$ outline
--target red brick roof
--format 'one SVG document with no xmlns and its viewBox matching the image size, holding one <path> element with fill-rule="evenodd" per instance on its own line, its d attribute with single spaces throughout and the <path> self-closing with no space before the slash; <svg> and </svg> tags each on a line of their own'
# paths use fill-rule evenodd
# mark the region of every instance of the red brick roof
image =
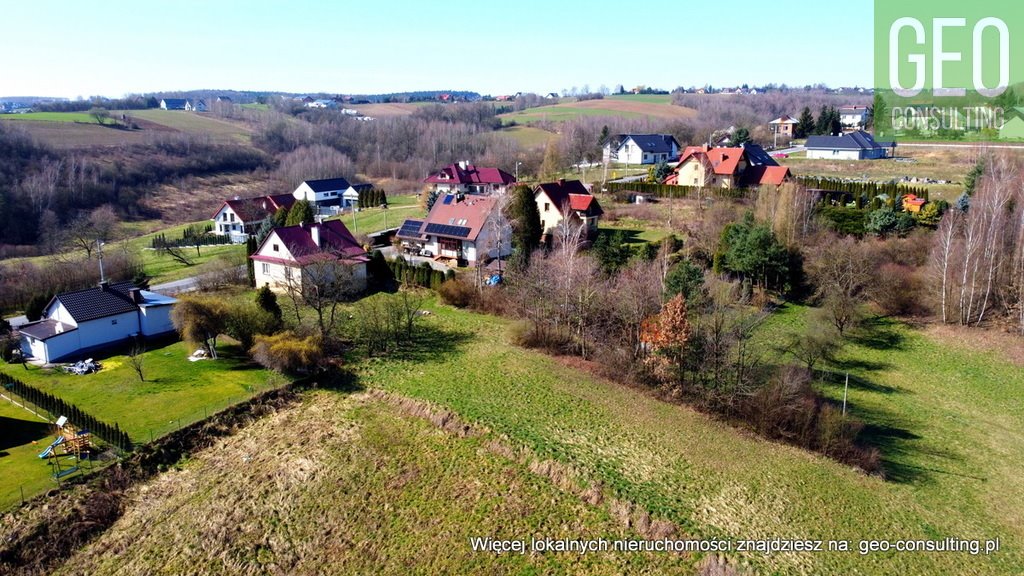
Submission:
<svg viewBox="0 0 1024 576">
<path fill-rule="evenodd" d="M 788 167 L 778 166 L 752 166 L 745 171 L 743 177 L 743 184 L 748 186 L 767 185 L 779 186 L 790 177 L 790 172 Z"/>
<path fill-rule="evenodd" d="M 423 180 L 424 183 L 439 184 L 481 184 L 508 185 L 515 182 L 514 176 L 497 168 L 483 167 L 477 167 L 467 163 L 464 168 L 459 164 L 451 164 Z"/>
<path fill-rule="evenodd" d="M 740 160 L 744 157 L 745 151 L 742 147 L 728 147 L 710 148 L 706 146 L 688 146 L 680 156 L 679 168 L 692 158 L 708 163 L 713 169 L 715 174 L 722 175 L 731 175 L 735 173 L 738 167 Z"/>
</svg>

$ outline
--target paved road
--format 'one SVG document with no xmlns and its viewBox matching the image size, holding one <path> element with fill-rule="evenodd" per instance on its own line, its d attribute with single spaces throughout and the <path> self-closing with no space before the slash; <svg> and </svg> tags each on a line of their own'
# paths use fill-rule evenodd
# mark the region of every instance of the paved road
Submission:
<svg viewBox="0 0 1024 576">
<path fill-rule="evenodd" d="M 9 322 L 12 327 L 16 328 L 23 325 L 28 323 L 28 319 L 23 315 L 19 316 L 16 316 L 4 318 Z"/>
<path fill-rule="evenodd" d="M 907 147 L 947 148 L 996 149 L 1013 149 L 1024 150 L 1024 144 L 1012 144 L 980 143 L 965 143 L 961 144 L 955 143 L 906 143 L 898 142 L 897 149 Z"/>
<path fill-rule="evenodd" d="M 807 149 L 803 146 L 795 146 L 785 149 L 768 151 L 768 154 L 772 155 L 781 154 L 787 154 L 785 155 L 793 154 L 799 152 L 805 151 Z"/>
<path fill-rule="evenodd" d="M 195 291 L 198 287 L 197 277 L 190 277 L 179 280 L 150 286 L 149 291 L 158 292 L 163 294 L 170 295 L 186 292 Z"/>
</svg>

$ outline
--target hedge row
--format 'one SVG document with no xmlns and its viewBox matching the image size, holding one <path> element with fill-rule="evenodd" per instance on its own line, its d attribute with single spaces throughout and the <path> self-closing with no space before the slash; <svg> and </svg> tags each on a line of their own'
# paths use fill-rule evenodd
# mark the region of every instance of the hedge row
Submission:
<svg viewBox="0 0 1024 576">
<path fill-rule="evenodd" d="M 122 431 L 116 423 L 112 426 L 95 418 L 91 415 L 55 396 L 37 389 L 5 374 L 0 373 L 0 384 L 11 393 L 49 413 L 52 419 L 62 415 L 67 417 L 69 421 L 80 429 L 87 430 L 105 442 L 124 451 L 131 451 L 132 443 L 126 432 Z"/>
<path fill-rule="evenodd" d="M 609 182 L 605 187 L 609 193 L 618 197 L 619 193 L 628 192 L 654 196 L 658 198 L 684 198 L 696 196 L 700 187 L 639 182 L 622 183 L 618 182 Z M 708 187 L 703 189 L 703 195 L 719 198 L 742 198 L 745 194 L 745 189 L 738 189 L 715 187 Z"/>
<path fill-rule="evenodd" d="M 909 193 L 928 200 L 928 189 L 921 187 L 913 187 L 902 184 L 892 183 L 856 182 L 830 178 L 810 177 L 799 177 L 798 182 L 810 189 L 845 193 L 855 197 L 866 196 L 868 201 L 881 194 L 885 194 L 892 198 L 897 198 Z"/>
<path fill-rule="evenodd" d="M 358 206 L 360 209 L 377 207 L 387 204 L 387 199 L 385 191 L 382 189 L 359 190 L 358 202 Z"/>
<path fill-rule="evenodd" d="M 417 266 L 410 263 L 400 257 L 387 262 L 396 281 L 405 284 L 410 284 L 436 290 L 444 282 L 454 278 L 454 271 L 443 272 L 432 268 L 429 263 L 423 262 Z"/>
</svg>

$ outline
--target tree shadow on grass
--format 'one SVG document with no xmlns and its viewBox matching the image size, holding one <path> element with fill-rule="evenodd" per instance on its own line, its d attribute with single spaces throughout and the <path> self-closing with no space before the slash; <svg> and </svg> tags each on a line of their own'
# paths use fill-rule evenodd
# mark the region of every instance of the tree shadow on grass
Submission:
<svg viewBox="0 0 1024 576">
<path fill-rule="evenodd" d="M 625 244 L 640 244 L 646 242 L 639 237 L 644 231 L 634 229 L 616 228 L 602 228 L 598 230 L 598 238 L 605 235 L 610 237 L 612 234 L 619 233 L 623 235 Z"/>
<path fill-rule="evenodd" d="M 945 462 L 953 465 L 964 460 L 955 453 L 946 449 L 920 445 L 922 437 L 906 428 L 898 426 L 882 424 L 867 424 L 861 432 L 861 438 L 870 445 L 879 449 L 882 454 L 882 465 L 887 481 L 905 484 L 918 484 L 931 481 L 938 475 L 954 476 L 982 481 L 987 481 L 986 477 L 958 472 L 940 466 L 921 466 L 908 462 L 912 457 L 928 456 L 932 461 Z"/>
<path fill-rule="evenodd" d="M 855 331 L 851 332 L 849 337 L 852 342 L 858 345 L 875 350 L 901 350 L 906 337 L 898 331 L 893 320 L 885 317 L 875 317 L 865 320 Z"/>
<path fill-rule="evenodd" d="M 405 361 L 414 362 L 430 361 L 461 354 L 463 346 L 474 338 L 475 334 L 471 331 L 453 330 L 447 330 L 425 323 L 421 323 L 416 326 L 412 338 L 390 353 L 389 356 Z"/>
<path fill-rule="evenodd" d="M 6 450 L 48 437 L 51 429 L 47 423 L 24 420 L 4 416 L 0 416 L 0 451 L 5 451 L 1 454 L 6 455 Z"/>
<path fill-rule="evenodd" d="M 841 361 L 832 363 L 838 370 L 815 370 L 815 378 L 825 386 L 843 388 L 846 384 L 847 373 L 851 370 L 864 370 L 868 371 L 888 368 L 889 364 L 855 361 Z M 849 388 L 885 394 L 891 394 L 902 391 L 898 388 L 878 383 L 865 377 L 849 373 Z"/>
</svg>

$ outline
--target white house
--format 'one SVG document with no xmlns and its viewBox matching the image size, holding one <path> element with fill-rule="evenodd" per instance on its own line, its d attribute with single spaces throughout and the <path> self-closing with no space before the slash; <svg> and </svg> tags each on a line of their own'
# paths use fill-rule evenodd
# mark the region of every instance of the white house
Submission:
<svg viewBox="0 0 1024 576">
<path fill-rule="evenodd" d="M 871 134 L 863 131 L 858 131 L 836 136 L 810 136 L 805 143 L 807 159 L 816 159 L 858 160 L 886 158 L 889 150 L 895 148 L 896 142 L 876 142 Z"/>
<path fill-rule="evenodd" d="M 865 127 L 870 117 L 870 109 L 866 106 L 844 106 L 839 109 L 840 121 L 844 129 L 851 130 L 859 130 Z"/>
<path fill-rule="evenodd" d="M 371 190 L 372 184 L 354 184 L 342 177 L 328 179 L 308 180 L 301 183 L 292 194 L 296 200 L 305 200 L 315 205 L 321 214 L 337 214 L 341 209 L 357 205 L 359 192 Z"/>
<path fill-rule="evenodd" d="M 47 363 L 82 357 L 91 352 L 104 348 L 126 343 L 131 338 L 152 338 L 175 332 L 169 313 L 176 299 L 160 294 L 140 289 L 130 282 L 110 283 L 102 282 L 98 287 L 59 294 L 50 301 L 44 310 L 42 320 L 18 327 L 21 339 L 21 349 L 25 355 Z"/>
<path fill-rule="evenodd" d="M 498 168 L 484 167 L 476 167 L 465 160 L 445 167 L 423 179 L 424 183 L 433 185 L 434 190 L 441 194 L 452 193 L 475 194 L 504 194 L 510 186 L 516 182 L 516 178 L 510 174 Z"/>
<path fill-rule="evenodd" d="M 333 100 L 325 99 L 319 99 L 304 103 L 307 108 L 325 109 L 332 108 L 332 109 L 337 107 L 337 104 Z"/>
<path fill-rule="evenodd" d="M 679 155 L 680 147 L 674 136 L 662 134 L 620 134 L 610 138 L 603 148 L 603 162 L 615 162 L 625 164 L 654 164 L 675 160 Z"/>
<path fill-rule="evenodd" d="M 584 225 L 589 236 L 597 233 L 599 218 L 604 213 L 598 201 L 579 180 L 557 180 L 559 181 L 539 184 L 534 190 L 544 235 L 549 235 L 553 232 L 567 215 L 576 219 Z"/>
<path fill-rule="evenodd" d="M 473 267 L 497 256 L 506 256 L 511 253 L 510 229 L 501 229 L 499 215 L 499 197 L 492 196 L 456 194 L 452 193 L 438 197 L 426 219 L 406 219 L 396 234 L 405 247 L 428 252 L 434 256 L 454 259 Z"/>
<path fill-rule="evenodd" d="M 251 258 L 254 262 L 256 286 L 269 285 L 272 290 L 285 293 L 291 289 L 303 289 L 303 285 L 311 279 L 311 275 L 331 269 L 336 262 L 350 268 L 354 282 L 353 288 L 358 291 L 366 289 L 368 255 L 340 220 L 332 220 L 327 222 L 276 228 L 270 233 Z M 326 263 L 321 267 L 318 262 Z"/>
<path fill-rule="evenodd" d="M 250 234 L 255 233 L 264 219 L 276 213 L 279 208 L 290 208 L 295 202 L 294 196 L 290 194 L 276 195 L 241 199 L 235 198 L 224 202 L 212 218 L 214 224 L 213 233 L 219 235 L 229 235 L 234 243 L 245 242 Z"/>
<path fill-rule="evenodd" d="M 160 108 L 164 110 L 175 110 L 194 111 L 194 106 L 190 100 L 181 98 L 168 98 L 160 100 Z"/>
</svg>

